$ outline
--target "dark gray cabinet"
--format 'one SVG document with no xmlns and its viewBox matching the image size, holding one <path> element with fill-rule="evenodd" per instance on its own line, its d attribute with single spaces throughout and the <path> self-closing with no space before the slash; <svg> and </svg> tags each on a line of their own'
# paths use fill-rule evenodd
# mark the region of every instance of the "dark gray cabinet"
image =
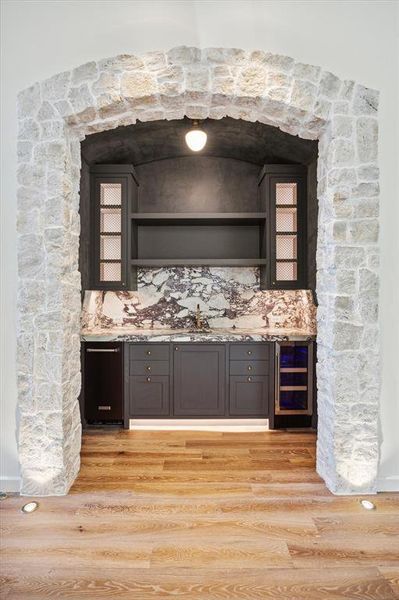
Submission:
<svg viewBox="0 0 399 600">
<path fill-rule="evenodd" d="M 125 409 L 125 426 L 128 426 L 129 418 L 146 417 L 166 417 L 170 415 L 170 390 L 171 386 L 170 375 L 170 344 L 144 343 L 131 343 L 128 349 L 125 367 L 126 373 L 128 403 Z"/>
<path fill-rule="evenodd" d="M 268 259 L 266 266 L 261 268 L 261 289 L 302 289 L 307 287 L 307 167 L 300 165 L 265 165 L 261 172 L 259 180 L 259 193 L 261 210 L 266 210 L 266 222 L 265 235 L 263 241 L 265 254 Z"/>
<path fill-rule="evenodd" d="M 84 227 L 85 231 L 89 230 L 91 239 L 90 244 L 89 262 L 90 284 L 91 289 L 114 290 L 134 289 L 136 285 L 136 273 L 130 262 L 131 255 L 137 245 L 136 232 L 135 228 L 130 225 L 130 213 L 137 210 L 138 194 L 138 182 L 133 165 L 93 165 L 90 169 L 90 196 L 91 200 L 90 221 L 90 228 Z M 83 272 L 88 269 L 81 265 Z"/>
<path fill-rule="evenodd" d="M 230 351 L 229 370 L 230 374 L 229 383 L 230 387 L 229 394 L 229 415 L 236 417 L 253 417 L 266 418 L 269 414 L 269 406 L 271 402 L 272 394 L 270 373 L 271 365 L 270 343 L 238 343 L 230 345 Z"/>
<path fill-rule="evenodd" d="M 225 415 L 226 365 L 226 348 L 224 344 L 176 344 L 173 348 L 174 369 L 173 396 L 173 415 L 180 417 L 202 417 L 221 416 Z"/>
<path fill-rule="evenodd" d="M 147 376 L 136 376 L 130 377 L 129 394 L 129 412 L 130 418 L 139 417 L 151 417 L 156 416 L 161 417 L 165 417 L 169 415 L 169 375 L 149 375 Z"/>
<path fill-rule="evenodd" d="M 269 376 L 247 375 L 236 375 L 230 377 L 230 392 L 229 411 L 231 416 L 254 417 L 260 417 L 264 418 L 268 416 L 269 412 Z"/>
</svg>

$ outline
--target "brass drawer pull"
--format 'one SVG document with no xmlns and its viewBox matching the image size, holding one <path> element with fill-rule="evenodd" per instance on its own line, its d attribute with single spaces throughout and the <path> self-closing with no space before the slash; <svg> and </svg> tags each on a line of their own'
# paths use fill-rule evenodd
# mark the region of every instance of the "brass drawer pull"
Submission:
<svg viewBox="0 0 399 600">
<path fill-rule="evenodd" d="M 248 377 L 247 380 L 249 382 L 253 381 L 252 380 L 252 377 Z"/>
<path fill-rule="evenodd" d="M 179 351 L 177 350 L 179 349 L 177 345 L 175 348 L 175 351 Z"/>
<path fill-rule="evenodd" d="M 151 378 L 149 377 L 148 376 L 146 380 L 148 381 L 146 382 L 151 382 Z"/>
<path fill-rule="evenodd" d="M 147 366 L 146 369 L 147 371 L 151 371 L 151 366 Z"/>
<path fill-rule="evenodd" d="M 252 355 L 252 351 L 250 350 L 248 350 L 247 353 L 250 357 Z"/>
<path fill-rule="evenodd" d="M 111 406 L 97 406 L 98 410 L 105 411 L 109 411 L 111 410 Z"/>
<path fill-rule="evenodd" d="M 149 357 L 151 355 L 151 351 L 149 350 L 148 349 L 146 353 Z"/>
<path fill-rule="evenodd" d="M 247 369 L 248 371 L 252 371 L 252 367 L 250 364 Z"/>
</svg>

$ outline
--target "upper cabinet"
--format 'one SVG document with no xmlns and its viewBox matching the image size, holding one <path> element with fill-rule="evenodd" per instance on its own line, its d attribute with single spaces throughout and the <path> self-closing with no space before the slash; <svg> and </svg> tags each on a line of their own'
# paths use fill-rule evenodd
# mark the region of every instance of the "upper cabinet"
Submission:
<svg viewBox="0 0 399 600">
<path fill-rule="evenodd" d="M 265 241 L 267 260 L 266 266 L 261 269 L 261 289 L 302 289 L 307 287 L 307 168 L 299 165 L 265 165 L 261 172 L 259 180 L 259 196 L 261 205 L 266 212 L 266 234 Z"/>
<path fill-rule="evenodd" d="M 261 289 L 294 289 L 307 287 L 307 167 L 295 165 L 265 165 L 260 172 L 258 165 L 240 160 L 217 157 L 190 156 L 151 162 L 135 167 L 128 165 L 94 165 L 89 168 L 89 185 L 85 185 L 85 174 L 82 168 L 81 214 L 82 218 L 81 251 L 81 270 L 84 289 L 117 290 L 136 290 L 137 267 L 166 266 L 259 266 Z M 87 209 L 87 196 L 91 200 Z"/>
<path fill-rule="evenodd" d="M 91 225 L 90 279 L 91 289 L 117 290 L 134 289 L 135 285 L 135 278 L 130 263 L 131 247 L 133 242 L 129 223 L 131 211 L 137 211 L 138 193 L 138 181 L 133 166 L 127 165 L 94 165 L 90 170 L 91 212 Z"/>
</svg>

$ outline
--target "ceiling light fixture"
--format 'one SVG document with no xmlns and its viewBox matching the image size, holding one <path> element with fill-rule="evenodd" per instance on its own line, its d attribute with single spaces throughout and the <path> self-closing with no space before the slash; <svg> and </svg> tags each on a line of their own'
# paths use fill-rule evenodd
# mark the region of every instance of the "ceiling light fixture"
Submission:
<svg viewBox="0 0 399 600">
<path fill-rule="evenodd" d="M 205 147 L 207 140 L 207 134 L 201 129 L 197 120 L 194 120 L 191 130 L 185 134 L 185 140 L 187 145 L 192 151 L 197 152 L 201 151 Z"/>
</svg>

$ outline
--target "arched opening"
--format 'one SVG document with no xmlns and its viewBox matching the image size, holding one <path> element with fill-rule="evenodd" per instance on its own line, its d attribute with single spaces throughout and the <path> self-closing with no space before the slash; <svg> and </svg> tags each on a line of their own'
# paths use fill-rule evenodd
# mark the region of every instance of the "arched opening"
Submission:
<svg viewBox="0 0 399 600">
<path fill-rule="evenodd" d="M 317 469 L 333 493 L 373 492 L 379 457 L 378 418 L 379 377 L 375 367 L 378 363 L 378 217 L 377 120 L 378 94 L 352 82 L 343 81 L 315 66 L 299 64 L 289 57 L 231 49 L 180 48 L 138 56 L 123 56 L 87 64 L 37 84 L 20 94 L 18 193 L 19 226 L 19 334 L 18 338 L 19 442 L 23 494 L 66 494 L 78 471 L 81 430 L 77 399 L 80 387 L 80 274 L 78 269 L 79 223 L 80 142 L 88 135 L 135 123 L 138 118 L 141 122 L 190 118 L 220 119 L 227 117 L 270 125 L 302 139 L 319 139 L 318 182 L 319 223 L 317 249 L 319 430 Z M 33 221 L 39 224 L 32 232 Z"/>
</svg>

